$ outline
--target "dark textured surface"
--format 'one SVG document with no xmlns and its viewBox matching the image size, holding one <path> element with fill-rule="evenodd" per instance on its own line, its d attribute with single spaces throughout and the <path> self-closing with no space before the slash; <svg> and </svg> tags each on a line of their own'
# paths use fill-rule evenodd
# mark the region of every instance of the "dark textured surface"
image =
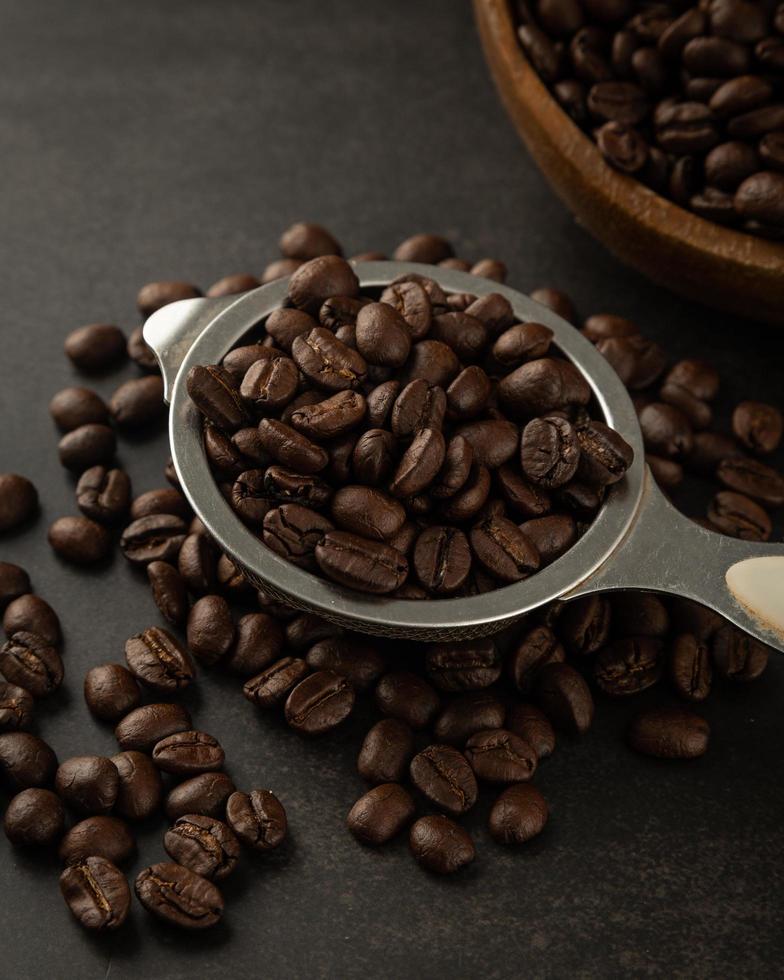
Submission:
<svg viewBox="0 0 784 980">
<path fill-rule="evenodd" d="M 23 563 L 64 620 L 67 686 L 41 714 L 41 730 L 62 757 L 114 748 L 113 738 L 90 720 L 81 697 L 81 677 L 91 664 L 121 658 L 125 637 L 159 620 L 146 588 L 119 557 L 103 572 L 72 572 L 52 558 L 44 537 L 49 520 L 74 510 L 71 481 L 56 463 L 55 433 L 44 407 L 51 393 L 77 379 L 60 353 L 65 332 L 83 322 L 105 318 L 133 328 L 135 290 L 149 278 L 184 277 L 205 285 L 227 272 L 261 270 L 281 229 L 300 216 L 324 222 L 352 249 L 391 248 L 403 236 L 420 228 L 451 234 L 466 256 L 499 255 L 510 264 L 510 283 L 524 289 L 551 282 L 571 290 L 584 312 L 608 309 L 636 317 L 678 355 L 705 351 L 728 376 L 729 396 L 782 397 L 781 343 L 760 327 L 729 321 L 664 295 L 622 268 L 575 226 L 528 161 L 487 80 L 467 5 L 453 0 L 313 0 L 19 3 L 2 2 L 4 70 L 0 115 L 3 137 L 0 256 L 4 302 L 0 367 L 0 467 L 33 475 L 44 497 L 38 522 L 0 544 L 0 556 Z M 779 912 L 784 901 L 782 664 L 775 662 L 760 685 L 720 692 L 706 709 L 715 729 L 710 755 L 693 765 L 664 765 L 632 757 L 619 738 L 632 706 L 602 706 L 595 729 L 583 742 L 565 740 L 536 780 L 553 808 L 543 837 L 518 853 L 493 846 L 484 828 L 486 804 L 467 821 L 477 838 L 478 862 L 455 881 L 434 880 L 414 866 L 402 841 L 378 853 L 356 846 L 341 824 L 362 785 L 352 769 L 359 729 L 311 745 L 254 712 L 230 679 L 205 675 L 189 699 L 197 724 L 222 739 L 237 784 L 270 786 L 288 806 L 293 842 L 268 861 L 249 861 L 226 885 L 226 923 L 209 935 L 184 937 L 150 923 L 138 904 L 122 933 L 98 941 L 82 933 L 59 898 L 56 866 L 15 852 L 1 839 L 2 975 L 12 977 L 258 977 L 775 976 L 784 954 Z M 137 492 L 161 485 L 165 436 L 120 445 Z M 144 830 L 135 869 L 162 858 L 162 823 Z M 133 368 L 96 383 L 105 395 Z"/>
</svg>

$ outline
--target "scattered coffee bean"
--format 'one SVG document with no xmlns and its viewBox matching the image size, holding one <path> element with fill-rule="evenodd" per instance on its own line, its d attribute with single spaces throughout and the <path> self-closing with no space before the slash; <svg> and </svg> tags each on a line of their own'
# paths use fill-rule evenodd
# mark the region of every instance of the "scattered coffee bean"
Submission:
<svg viewBox="0 0 784 980">
<path fill-rule="evenodd" d="M 4 828 L 6 835 L 14 846 L 23 847 L 47 848 L 56 845 L 64 833 L 65 825 L 65 812 L 62 802 L 58 796 L 49 789 L 29 788 L 15 795 L 6 809 L 4 820 Z"/>
<path fill-rule="evenodd" d="M 34 633 L 52 645 L 60 644 L 62 637 L 60 623 L 56 613 L 44 599 L 32 594 L 26 594 L 14 600 L 6 608 L 3 619 L 3 627 L 8 637 L 18 632 L 27 632 Z"/>
<path fill-rule="evenodd" d="M 139 707 L 124 716 L 115 729 L 115 736 L 121 748 L 125 750 L 151 751 L 158 742 L 171 735 L 191 729 L 191 719 L 187 709 L 178 704 L 154 703 Z"/>
<path fill-rule="evenodd" d="M 769 648 L 727 623 L 718 628 L 713 636 L 711 644 L 711 654 L 716 671 L 723 677 L 735 681 L 755 681 L 766 669 L 769 657 Z"/>
<path fill-rule="evenodd" d="M 95 564 L 105 559 L 112 549 L 112 540 L 108 531 L 95 521 L 83 516 L 71 516 L 57 519 L 50 527 L 48 533 L 49 544 L 59 557 L 74 564 L 83 565 Z"/>
<path fill-rule="evenodd" d="M 224 904 L 222 895 L 211 882 L 181 865 L 170 862 L 161 862 L 144 869 L 136 878 L 135 889 L 138 899 L 148 912 L 165 922 L 182 928 L 199 930 L 215 926 L 223 916 Z"/>
<path fill-rule="evenodd" d="M 355 838 L 363 843 L 376 846 L 386 843 L 398 835 L 413 818 L 415 811 L 415 805 L 411 796 L 403 787 L 396 783 L 385 783 L 376 786 L 358 800 L 349 812 L 347 819 L 348 828 Z"/>
<path fill-rule="evenodd" d="M 6 681 L 0 681 L 0 731 L 12 731 L 29 728 L 32 721 L 34 709 L 34 700 L 32 694 L 23 688 Z"/>
<path fill-rule="evenodd" d="M 423 679 L 414 673 L 402 671 L 385 674 L 376 686 L 375 697 L 377 707 L 384 715 L 397 719 L 407 724 L 412 729 L 419 730 L 427 727 L 438 710 L 440 702 L 437 692 Z"/>
<path fill-rule="evenodd" d="M 117 770 L 119 778 L 118 790 L 114 808 L 116 813 L 127 820 L 134 821 L 144 821 L 157 812 L 161 806 L 163 787 L 160 771 L 146 754 L 136 751 L 125 751 L 113 756 L 111 760 Z"/>
<path fill-rule="evenodd" d="M 95 717 L 103 721 L 116 722 L 138 707 L 141 701 L 141 693 L 139 686 L 131 673 L 123 665 L 110 663 L 96 666 L 90 669 L 84 677 L 84 697 L 88 708 Z"/>
<path fill-rule="evenodd" d="M 533 747 L 513 732 L 501 729 L 481 731 L 471 736 L 466 743 L 465 755 L 476 776 L 485 782 L 498 783 L 522 782 L 531 779 L 536 769 L 538 756 Z"/>
<path fill-rule="evenodd" d="M 162 307 L 171 303 L 184 299 L 196 298 L 202 295 L 197 287 L 183 281 L 171 280 L 169 281 L 158 281 L 145 284 L 139 291 L 137 297 L 137 306 L 142 316 L 148 317 Z"/>
<path fill-rule="evenodd" d="M 453 815 L 459 815 L 469 810 L 476 802 L 478 791 L 476 780 L 471 767 L 463 754 L 450 745 L 432 745 L 415 755 L 410 764 L 409 770 L 412 783 L 431 803 Z"/>
<path fill-rule="evenodd" d="M 67 337 L 64 346 L 66 355 L 76 367 L 85 372 L 101 372 L 114 365 L 126 356 L 126 340 L 121 330 L 117 326 L 106 324 L 91 324 L 72 331 Z"/>
<path fill-rule="evenodd" d="M 594 675 L 597 683 L 601 690 L 612 696 L 624 696 L 638 693 L 657 683 L 661 675 L 663 667 L 661 645 L 657 639 L 647 636 L 632 636 L 618 639 L 603 649 L 598 655 L 595 662 Z"/>
<path fill-rule="evenodd" d="M 285 714 L 288 724 L 297 731 L 310 735 L 322 734 L 336 727 L 348 717 L 354 707 L 355 695 L 353 687 L 347 678 L 330 670 L 318 670 L 299 682 L 288 695 L 285 706 Z"/>
<path fill-rule="evenodd" d="M 6 680 L 25 689 L 35 698 L 47 697 L 59 689 L 63 681 L 64 669 L 62 659 L 56 647 L 37 633 L 20 631 L 12 634 L 11 638 L 0 648 L 0 672 Z"/>
<path fill-rule="evenodd" d="M 186 585 L 184 579 L 173 565 L 163 561 L 153 561 L 148 564 L 146 570 L 154 601 L 161 614 L 166 620 L 174 625 L 181 625 L 187 617 L 189 609 Z"/>
<path fill-rule="evenodd" d="M 249 793 L 233 792 L 226 803 L 226 815 L 229 825 L 243 844 L 255 850 L 267 852 L 280 846 L 287 836 L 287 816 L 283 806 L 275 795 L 269 790 L 255 789 Z"/>
<path fill-rule="evenodd" d="M 438 815 L 421 817 L 411 827 L 409 841 L 411 851 L 416 860 L 429 871 L 439 874 L 450 874 L 471 863 L 475 857 L 475 847 L 469 834 L 461 827 L 446 816 Z"/>
<path fill-rule="evenodd" d="M 120 522 L 125 516 L 130 505 L 131 487 L 129 476 L 121 469 L 108 469 L 103 466 L 96 466 L 85 470 L 80 477 L 76 489 L 76 501 L 79 508 L 86 517 L 101 524 L 110 525 Z"/>
<path fill-rule="evenodd" d="M 114 864 L 102 857 L 90 856 L 65 868 L 60 877 L 60 890 L 72 914 L 86 930 L 103 932 L 115 930 L 123 924 L 130 908 L 130 890 L 125 876 Z"/>
<path fill-rule="evenodd" d="M 582 676 L 571 665 L 560 663 L 550 663 L 541 668 L 535 681 L 534 692 L 541 708 L 555 726 L 576 734 L 583 734 L 589 729 L 593 719 L 594 709 L 593 699 L 589 688 Z"/>
<path fill-rule="evenodd" d="M 153 374 L 123 382 L 110 398 L 109 407 L 113 419 L 120 428 L 126 430 L 135 430 L 147 426 L 161 418 L 165 414 L 166 408 L 163 398 L 163 379 L 158 375 Z"/>
<path fill-rule="evenodd" d="M 96 465 L 109 463 L 115 454 L 116 440 L 114 432 L 107 424 L 89 423 L 72 430 L 62 437 L 58 445 L 59 458 L 63 466 L 72 471 L 80 474 L 85 470 Z"/>
<path fill-rule="evenodd" d="M 205 878 L 219 880 L 225 878 L 236 868 L 240 855 L 240 845 L 233 831 L 223 822 L 214 818 L 191 814 L 178 819 L 166 833 L 164 839 L 164 846 L 168 854 L 176 863 Z"/>
<path fill-rule="evenodd" d="M 116 768 L 110 759 L 100 756 L 79 756 L 67 760 L 59 765 L 55 778 L 55 789 L 63 801 L 76 812 L 87 814 L 105 814 L 111 811 L 116 800 L 119 788 L 119 775 Z"/>
<path fill-rule="evenodd" d="M 201 598 L 192 606 L 187 623 L 187 641 L 190 652 L 205 666 L 211 666 L 228 653 L 235 639 L 235 629 L 229 606 L 224 597 L 209 595 Z"/>
<path fill-rule="evenodd" d="M 170 514 L 156 514 L 134 520 L 123 532 L 120 541 L 120 547 L 126 559 L 133 564 L 145 566 L 154 561 L 171 561 L 175 559 L 186 536 L 186 524 L 181 518 Z"/>
<path fill-rule="evenodd" d="M 500 844 L 524 844 L 543 831 L 549 815 L 549 810 L 546 801 L 538 789 L 531 784 L 519 783 L 507 788 L 494 803 L 489 815 L 489 826 L 490 832 L 495 841 Z"/>
<path fill-rule="evenodd" d="M 94 423 L 105 424 L 109 422 L 109 409 L 101 397 L 91 389 L 80 387 L 68 387 L 55 394 L 49 404 L 49 411 L 55 423 L 62 432 L 69 432 L 83 425 Z"/>
<path fill-rule="evenodd" d="M 678 708 L 655 708 L 638 713 L 629 726 L 627 737 L 630 746 L 637 752 L 658 758 L 669 759 L 689 759 L 699 757 L 707 751 L 709 736 L 709 725 L 704 719 L 684 709 Z"/>
<path fill-rule="evenodd" d="M 98 815 L 88 817 L 70 828 L 61 841 L 58 853 L 64 864 L 69 865 L 76 863 L 92 856 L 102 857 L 114 864 L 123 864 L 134 854 L 136 847 L 134 838 L 125 822 L 114 816 Z"/>
<path fill-rule="evenodd" d="M 490 637 L 474 641 L 465 641 L 461 643 L 445 643 L 432 646 L 427 650 L 425 664 L 428 675 L 433 683 L 442 690 L 452 692 L 476 690 L 490 686 L 500 677 L 502 666 L 498 649 Z"/>
<path fill-rule="evenodd" d="M 18 527 L 30 518 L 36 511 L 38 507 L 38 496 L 36 488 L 30 480 L 23 476 L 16 474 L 6 473 L 0 475 L 0 533 Z"/>
<path fill-rule="evenodd" d="M 305 659 L 308 666 L 314 671 L 325 670 L 344 676 L 355 690 L 364 690 L 376 683 L 384 669 L 384 660 L 374 646 L 357 638 L 348 636 L 326 638 L 313 645 L 308 651 Z"/>
<path fill-rule="evenodd" d="M 185 780 L 170 791 L 165 801 L 164 807 L 166 815 L 170 820 L 175 821 L 181 817 L 190 814 L 198 814 L 220 818 L 225 814 L 227 801 L 235 791 L 236 787 L 230 778 L 223 772 L 209 772 Z"/>
<path fill-rule="evenodd" d="M 174 733 L 157 742 L 152 751 L 152 760 L 163 771 L 177 775 L 190 776 L 222 768 L 225 757 L 224 751 L 216 739 L 207 733 L 192 730 Z"/>
<path fill-rule="evenodd" d="M 125 654 L 129 669 L 137 679 L 155 692 L 164 693 L 176 691 L 188 686 L 194 678 L 194 669 L 189 656 L 172 634 L 165 630 L 157 627 L 151 627 L 130 638 L 125 645 Z"/>
</svg>

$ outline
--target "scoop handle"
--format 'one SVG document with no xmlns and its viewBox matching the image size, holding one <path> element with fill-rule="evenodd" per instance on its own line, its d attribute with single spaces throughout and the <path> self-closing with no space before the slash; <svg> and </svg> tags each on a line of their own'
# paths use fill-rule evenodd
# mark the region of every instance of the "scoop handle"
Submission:
<svg viewBox="0 0 784 980">
<path fill-rule="evenodd" d="M 596 592 L 637 589 L 665 593 L 694 600 L 714 610 L 756 638 L 784 653 L 784 543 L 766 544 L 739 540 L 710 531 L 681 514 L 665 497 L 646 465 L 642 498 L 636 518 L 613 554 L 580 584 L 562 598 L 567 599 Z"/>
<path fill-rule="evenodd" d="M 228 297 L 184 299 L 167 305 L 151 315 L 143 325 L 143 338 L 155 354 L 160 366 L 164 384 L 164 399 L 169 404 L 175 380 L 185 356 L 201 333 L 218 314 L 236 301 L 240 297 L 233 295 Z"/>
</svg>

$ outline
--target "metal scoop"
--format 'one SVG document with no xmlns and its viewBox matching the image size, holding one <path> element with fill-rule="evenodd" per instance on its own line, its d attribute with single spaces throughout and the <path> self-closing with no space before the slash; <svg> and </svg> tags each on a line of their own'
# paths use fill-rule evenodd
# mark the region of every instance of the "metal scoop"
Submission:
<svg viewBox="0 0 784 980">
<path fill-rule="evenodd" d="M 524 581 L 473 597 L 419 601 L 362 595 L 297 568 L 267 548 L 237 518 L 221 494 L 203 450 L 201 418 L 186 391 L 186 376 L 193 365 L 218 363 L 249 329 L 286 301 L 288 279 L 280 280 L 239 296 L 179 301 L 158 311 L 145 322 L 144 338 L 157 355 L 163 374 L 166 398 L 171 406 L 169 426 L 172 457 L 183 490 L 199 518 L 222 549 L 253 584 L 271 596 L 346 627 L 378 635 L 429 641 L 472 638 L 497 632 L 543 604 L 606 591 L 640 589 L 689 598 L 711 608 L 762 641 L 784 651 L 784 544 L 757 544 L 729 538 L 707 530 L 680 514 L 659 490 L 645 462 L 642 435 L 633 405 L 622 382 L 602 355 L 571 324 L 521 293 L 466 273 L 413 263 L 373 262 L 355 264 L 362 288 L 384 287 L 403 274 L 416 273 L 432 278 L 446 291 L 483 295 L 497 291 L 509 300 L 518 320 L 542 322 L 553 330 L 555 344 L 584 374 L 608 423 L 634 448 L 634 460 L 624 479 L 612 488 L 591 527 L 563 557 Z"/>
</svg>

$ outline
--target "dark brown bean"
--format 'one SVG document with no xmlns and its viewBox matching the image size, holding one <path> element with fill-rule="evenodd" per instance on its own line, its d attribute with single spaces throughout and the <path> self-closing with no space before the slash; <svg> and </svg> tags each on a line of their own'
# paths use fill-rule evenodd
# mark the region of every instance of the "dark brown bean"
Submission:
<svg viewBox="0 0 784 980">
<path fill-rule="evenodd" d="M 355 838 L 364 843 L 376 846 L 386 843 L 398 835 L 411 820 L 415 813 L 415 805 L 411 796 L 403 787 L 396 783 L 384 783 L 373 788 L 356 802 L 347 816 L 347 827 Z"/>
<path fill-rule="evenodd" d="M 627 737 L 630 746 L 637 752 L 658 758 L 669 759 L 687 759 L 699 757 L 707 751 L 709 736 L 709 725 L 703 718 L 681 708 L 656 708 L 638 713 L 629 726 Z"/>
<path fill-rule="evenodd" d="M 214 926 L 220 921 L 224 908 L 223 898 L 218 890 L 211 882 L 180 865 L 170 862 L 162 862 L 144 869 L 136 878 L 135 889 L 138 899 L 148 912 L 165 922 L 182 928 L 200 930 Z"/>
<path fill-rule="evenodd" d="M 465 756 L 451 745 L 435 745 L 429 746 L 414 756 L 410 764 L 409 770 L 412 783 L 431 803 L 453 815 L 460 815 L 468 811 L 476 802 L 478 789 L 475 776 Z"/>
<path fill-rule="evenodd" d="M 262 708 L 271 708 L 284 700 L 291 689 L 303 679 L 309 672 L 308 666 L 302 658 L 283 657 L 255 676 L 249 679 L 244 686 L 243 693 L 248 700 Z"/>
<path fill-rule="evenodd" d="M 555 663 L 543 666 L 536 677 L 534 692 L 539 705 L 554 725 L 576 734 L 583 734 L 589 729 L 593 719 L 594 705 L 590 690 L 584 679 L 576 670 L 567 664 Z"/>
<path fill-rule="evenodd" d="M 287 834 L 287 816 L 283 805 L 271 791 L 262 789 L 254 789 L 249 793 L 235 792 L 229 797 L 226 807 L 227 821 L 234 832 L 245 845 L 260 852 L 267 852 L 276 848 L 282 844 Z"/>
<path fill-rule="evenodd" d="M 186 708 L 178 704 L 160 703 L 153 703 L 136 708 L 124 717 L 115 728 L 115 736 L 122 750 L 151 751 L 157 742 L 173 734 L 191 729 L 191 718 Z"/>
<path fill-rule="evenodd" d="M 494 803 L 489 816 L 489 827 L 491 835 L 497 843 L 507 845 L 512 844 L 517 845 L 525 843 L 540 833 L 546 824 L 549 813 L 546 801 L 538 789 L 534 785 L 518 783 L 507 788 Z"/>
</svg>

